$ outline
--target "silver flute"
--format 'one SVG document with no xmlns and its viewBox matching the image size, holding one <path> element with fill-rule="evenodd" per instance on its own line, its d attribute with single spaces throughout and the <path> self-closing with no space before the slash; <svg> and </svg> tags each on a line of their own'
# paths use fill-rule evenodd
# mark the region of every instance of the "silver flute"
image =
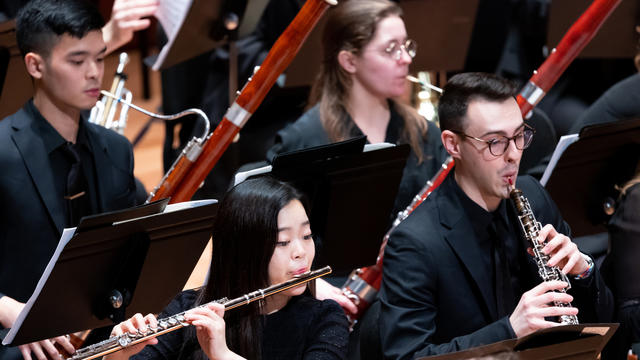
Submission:
<svg viewBox="0 0 640 360">
<path fill-rule="evenodd" d="M 521 226 L 527 240 L 531 245 L 538 268 L 538 272 L 543 281 L 550 281 L 557 280 L 566 282 L 569 285 L 563 289 L 557 291 L 564 293 L 571 288 L 568 277 L 561 270 L 558 266 L 549 266 L 548 263 L 550 257 L 542 252 L 542 250 L 545 244 L 538 241 L 539 232 L 542 228 L 541 223 L 536 220 L 528 200 L 522 193 L 522 191 L 516 188 L 510 189 L 510 196 L 517 210 Z M 566 325 L 574 325 L 578 324 L 578 319 L 576 315 L 561 315 L 559 318 L 561 324 Z M 554 301 L 554 305 L 558 307 L 571 307 L 571 303 L 563 303 Z"/>
<path fill-rule="evenodd" d="M 150 339 L 179 329 L 190 325 L 184 320 L 186 311 L 158 320 L 158 326 L 154 328 L 149 327 L 145 332 L 139 331 L 136 333 L 125 333 L 121 335 L 112 337 L 101 342 L 77 350 L 68 360 L 77 360 L 84 359 L 88 360 L 104 356 L 143 342 Z M 332 269 L 328 266 L 323 268 L 298 275 L 291 279 L 282 283 L 273 285 L 266 288 L 255 291 L 231 300 L 224 298 L 205 304 L 198 307 L 204 307 L 211 303 L 219 303 L 224 305 L 226 311 L 270 296 L 306 283 L 313 280 L 331 273 Z"/>
</svg>

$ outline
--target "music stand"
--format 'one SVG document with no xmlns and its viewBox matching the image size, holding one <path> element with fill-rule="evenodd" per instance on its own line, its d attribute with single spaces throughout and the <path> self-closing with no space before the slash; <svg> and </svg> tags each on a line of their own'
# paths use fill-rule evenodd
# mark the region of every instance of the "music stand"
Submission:
<svg viewBox="0 0 640 360">
<path fill-rule="evenodd" d="M 399 2 L 399 6 L 403 9 L 403 17 L 407 31 L 409 37 L 417 41 L 418 45 L 417 55 L 413 60 L 411 67 L 414 71 L 453 71 L 463 69 L 465 62 L 477 11 L 479 0 L 404 0 Z M 325 16 L 317 24 L 286 71 L 286 78 L 285 85 L 289 87 L 306 86 L 311 85 L 319 71 L 323 56 L 322 35 L 327 16 Z M 424 24 L 429 24 L 427 29 Z"/>
<path fill-rule="evenodd" d="M 318 248 L 315 263 L 331 265 L 335 277 L 347 276 L 355 267 L 367 265 L 377 256 L 381 242 L 389 226 L 392 210 L 400 181 L 409 151 L 409 145 L 399 145 L 373 151 L 361 152 L 366 138 L 362 137 L 342 143 L 338 143 L 281 154 L 274 159 L 271 176 L 290 183 L 307 196 L 310 207 L 309 217 Z"/>
<path fill-rule="evenodd" d="M 419 359 L 437 360 L 492 359 L 543 360 L 547 359 L 562 360 L 579 360 L 596 359 L 619 325 L 615 324 L 580 324 L 554 327 L 540 330 L 519 339 L 510 339 L 449 354 L 424 357 Z"/>
<path fill-rule="evenodd" d="M 267 4 L 266 0 L 249 0 L 239 1 L 217 0 L 213 1 L 207 0 L 193 0 L 185 13 L 177 13 L 176 5 L 169 3 L 162 7 L 157 17 L 167 35 L 168 41 L 157 56 L 153 56 L 145 60 L 154 70 L 162 70 L 197 56 L 229 42 L 237 37 L 241 38 L 253 32 Z M 230 28 L 225 25 L 225 19 L 238 25 L 234 28 Z M 247 15 L 246 24 L 244 17 L 245 13 Z M 230 59 L 230 63 L 235 60 Z"/>
<path fill-rule="evenodd" d="M 100 327 L 129 318 L 136 313 L 158 313 L 181 291 L 210 238 L 212 222 L 217 208 L 216 200 L 206 200 L 169 205 L 162 211 L 168 200 L 136 208 L 83 218 L 76 230 L 66 229 L 59 245 L 36 289 L 15 324 L 3 341 L 5 345 L 18 345 L 83 330 Z"/>
<path fill-rule="evenodd" d="M 613 186 L 622 184 L 633 176 L 640 153 L 640 119 L 634 119 L 587 126 L 582 129 L 579 135 L 579 140 L 572 144 L 563 152 L 546 185 L 546 189 L 558 206 L 564 218 L 571 227 L 573 236 L 589 235 L 606 231 L 605 224 L 610 214 L 605 213 L 605 206 L 617 198 L 617 192 Z"/>
</svg>

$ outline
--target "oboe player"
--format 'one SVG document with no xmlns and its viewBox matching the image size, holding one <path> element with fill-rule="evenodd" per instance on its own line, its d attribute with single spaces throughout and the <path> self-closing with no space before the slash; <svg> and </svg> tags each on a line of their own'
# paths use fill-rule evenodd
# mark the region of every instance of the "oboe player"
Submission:
<svg viewBox="0 0 640 360">
<path fill-rule="evenodd" d="M 315 254 L 315 247 L 308 218 L 299 192 L 289 185 L 268 177 L 242 182 L 227 193 L 221 203 L 214 223 L 212 237 L 213 241 L 212 258 L 208 282 L 202 289 L 185 291 L 178 295 L 159 316 L 166 317 L 224 297 L 234 298 L 258 289 L 283 282 L 310 270 Z M 186 321 L 193 325 L 156 338 L 159 343 L 144 348 L 134 359 L 163 359 L 167 358 L 196 359 L 205 358 L 212 359 L 345 359 L 348 336 L 347 321 L 340 306 L 332 300 L 317 301 L 302 285 L 259 301 L 225 312 L 223 305 L 217 304 L 187 312 Z M 151 315 L 144 318 L 139 314 L 114 328 L 112 335 L 120 335 L 125 331 L 133 332 L 155 326 L 157 320 Z M 127 358 L 142 349 L 139 345 L 108 355 L 108 360 Z"/>
<path fill-rule="evenodd" d="M 383 280 L 381 292 L 381 339 L 385 356 L 396 360 L 450 352 L 526 335 L 536 330 L 558 325 L 544 318 L 578 314 L 580 322 L 604 322 L 612 320 L 612 297 L 590 257 L 581 253 L 569 237 L 570 231 L 550 197 L 536 180 L 530 177 L 519 177 L 516 184 L 530 201 L 534 214 L 543 227 L 539 234 L 540 241 L 545 242 L 543 252 L 550 256 L 549 266 L 558 266 L 570 278 L 572 288 L 567 293 L 553 291 L 566 288 L 568 283 L 560 281 L 541 282 L 537 266 L 521 233 L 516 212 L 509 200 L 509 183 L 516 179 L 523 150 L 530 144 L 534 131 L 525 124 L 514 97 L 515 87 L 495 75 L 476 73 L 454 75 L 445 87 L 438 109 L 444 147 L 455 160 L 456 166 L 439 188 L 406 219 L 392 234 L 385 251 Z M 573 303 L 572 307 L 552 306 L 553 303 Z"/>
</svg>

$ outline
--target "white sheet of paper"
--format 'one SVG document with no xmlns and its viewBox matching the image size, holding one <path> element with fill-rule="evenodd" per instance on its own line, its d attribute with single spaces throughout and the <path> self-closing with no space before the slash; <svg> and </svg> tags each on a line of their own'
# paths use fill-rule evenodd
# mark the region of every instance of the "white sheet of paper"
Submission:
<svg viewBox="0 0 640 360">
<path fill-rule="evenodd" d="M 540 181 L 540 182 L 545 187 L 551 175 L 551 174 L 560 158 L 560 157 L 567 147 L 579 139 L 579 134 L 571 134 L 569 135 L 565 135 L 560 138 L 548 165 L 547 166 Z"/>
<path fill-rule="evenodd" d="M 75 233 L 76 227 L 72 228 L 68 228 L 64 229 L 57 247 L 37 285 L 36 288 L 31 296 L 18 316 L 12 327 L 2 342 L 3 345 L 7 345 L 11 343 L 15 337 L 16 334 L 30 310 L 39 295 L 62 251 L 66 245 Z"/>
<path fill-rule="evenodd" d="M 158 8 L 155 15 L 162 27 L 167 37 L 167 42 L 163 47 L 160 52 L 155 63 L 152 66 L 153 70 L 159 70 L 163 63 L 178 34 L 178 33 L 186 18 L 188 12 L 192 4 L 192 0 L 159 0 Z"/>
</svg>

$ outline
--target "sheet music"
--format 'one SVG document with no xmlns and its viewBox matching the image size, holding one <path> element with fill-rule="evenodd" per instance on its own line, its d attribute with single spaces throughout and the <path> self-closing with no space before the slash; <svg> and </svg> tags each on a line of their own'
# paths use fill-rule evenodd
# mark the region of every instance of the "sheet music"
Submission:
<svg viewBox="0 0 640 360">
<path fill-rule="evenodd" d="M 164 45 L 152 67 L 155 71 L 159 70 L 167 56 L 186 18 L 188 12 L 192 4 L 193 0 L 160 0 L 158 6 L 155 16 L 160 23 L 168 39 L 167 43 Z"/>
<path fill-rule="evenodd" d="M 75 233 L 76 227 L 72 228 L 66 228 L 63 232 L 57 247 L 37 285 L 36 288 L 31 296 L 18 316 L 15 322 L 2 342 L 3 345 L 7 345 L 12 342 L 34 303 L 38 297 L 57 261 L 63 249 Z"/>
<path fill-rule="evenodd" d="M 63 250 L 75 234 L 76 227 L 64 229 L 57 247 L 38 282 L 34 291 L 17 318 L 15 322 L 1 343 L 7 345 L 11 344 L 29 313 L 33 305 L 36 301 L 54 268 Z M 113 225 L 155 216 L 166 213 L 204 206 L 218 202 L 214 199 L 206 199 L 202 200 L 197 200 L 167 205 L 163 212 L 159 214 L 154 214 L 147 216 L 139 217 L 119 222 L 114 222 Z"/>
<path fill-rule="evenodd" d="M 560 138 L 548 165 L 547 166 L 541 179 L 540 182 L 545 187 L 560 157 L 567 147 L 575 142 L 579 139 L 579 134 L 571 134 L 569 135 L 565 135 Z"/>
</svg>

